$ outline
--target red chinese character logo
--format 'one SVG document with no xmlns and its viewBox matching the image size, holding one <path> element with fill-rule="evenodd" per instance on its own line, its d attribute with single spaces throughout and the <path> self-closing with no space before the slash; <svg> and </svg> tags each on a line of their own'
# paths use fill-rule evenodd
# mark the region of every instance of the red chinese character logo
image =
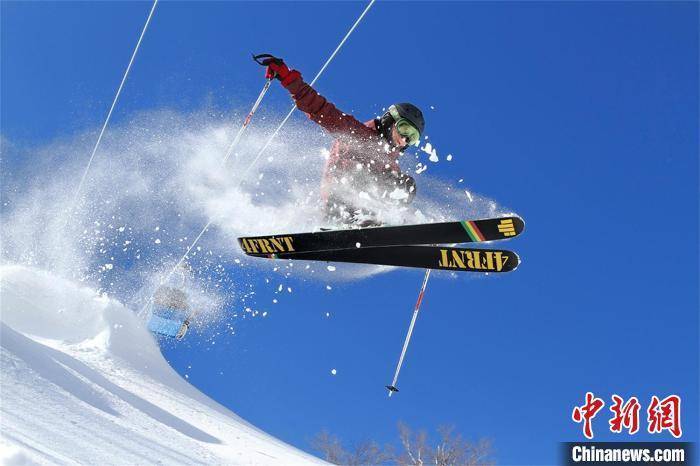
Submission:
<svg viewBox="0 0 700 466">
<path fill-rule="evenodd" d="M 614 416 L 609 422 L 611 432 L 619 433 L 622 432 L 623 427 L 627 429 L 630 435 L 635 434 L 639 429 L 639 418 L 640 404 L 637 398 L 633 396 L 627 402 L 623 404 L 623 399 L 617 395 L 612 395 L 613 404 L 610 408 L 614 415 Z"/>
<path fill-rule="evenodd" d="M 583 432 L 586 438 L 591 439 L 593 438 L 592 423 L 592 419 L 595 417 L 599 410 L 603 408 L 605 404 L 602 399 L 597 398 L 590 392 L 586 392 L 586 403 L 582 406 L 577 406 L 573 409 L 572 416 L 573 421 L 579 423 L 584 422 Z"/>
<path fill-rule="evenodd" d="M 662 400 L 653 395 L 647 411 L 648 417 L 648 433 L 659 433 L 667 429 L 674 437 L 678 438 L 682 436 L 682 431 L 680 421 L 680 408 L 681 400 L 679 396 L 675 395 L 671 395 Z"/>
</svg>

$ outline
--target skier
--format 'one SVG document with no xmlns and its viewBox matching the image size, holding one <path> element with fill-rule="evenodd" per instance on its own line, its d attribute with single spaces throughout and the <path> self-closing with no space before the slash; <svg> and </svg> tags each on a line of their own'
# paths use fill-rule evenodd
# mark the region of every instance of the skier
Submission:
<svg viewBox="0 0 700 466">
<path fill-rule="evenodd" d="M 321 192 L 326 219 L 339 221 L 363 227 L 379 225 L 371 212 L 358 206 L 362 201 L 361 193 L 367 193 L 373 198 L 388 203 L 407 205 L 412 202 L 416 194 L 416 185 L 413 177 L 400 171 L 398 159 L 409 146 L 418 144 L 425 125 L 422 113 L 417 107 L 409 103 L 399 103 L 392 105 L 384 115 L 364 123 L 338 109 L 303 80 L 299 71 L 289 69 L 282 59 L 266 54 L 255 57 L 257 62 L 266 66 L 266 79 L 277 78 L 290 93 L 297 107 L 336 138 L 325 166 L 321 186 Z"/>
</svg>

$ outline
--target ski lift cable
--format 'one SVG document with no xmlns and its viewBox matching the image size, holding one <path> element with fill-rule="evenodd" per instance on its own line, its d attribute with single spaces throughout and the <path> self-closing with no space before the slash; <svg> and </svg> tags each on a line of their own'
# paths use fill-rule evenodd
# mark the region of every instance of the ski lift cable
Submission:
<svg viewBox="0 0 700 466">
<path fill-rule="evenodd" d="M 226 161 L 232 153 L 252 119 L 255 113 L 270 87 L 270 83 L 272 83 L 272 79 L 268 79 L 263 87 L 249 112 L 228 148 L 224 157 L 221 161 L 222 166 L 226 164 Z M 199 240 L 209 228 L 209 227 L 215 220 L 211 219 L 207 223 L 187 249 L 182 257 L 177 262 L 170 272 L 160 281 L 161 285 L 169 280 L 178 269 L 185 261 L 189 255 L 191 250 L 195 247 Z M 139 312 L 139 316 L 143 315 L 154 297 L 152 295 L 146 302 Z"/>
<path fill-rule="evenodd" d="M 161 279 L 160 284 L 162 285 L 168 282 L 172 276 L 184 262 L 187 258 L 190 252 L 195 246 L 199 240 L 205 233 L 213 222 L 213 219 L 209 220 L 202 230 L 192 243 L 187 249 L 185 253 L 178 261 L 165 277 Z M 146 302 L 137 315 L 140 317 L 144 315 L 150 304 L 153 300 L 153 295 L 152 293 Z"/>
<path fill-rule="evenodd" d="M 226 154 L 222 161 L 223 164 L 228 160 L 255 112 L 260 104 L 270 85 L 272 80 L 268 79 L 252 108 L 228 149 Z M 359 24 L 376 0 L 371 0 L 367 6 L 346 34 L 316 75 L 310 84 L 314 85 L 338 53 L 349 37 Z M 240 177 L 238 187 L 242 183 L 245 176 L 255 164 L 274 138 L 289 119 L 297 106 L 293 105 L 289 113 L 273 133 L 251 163 L 249 164 Z M 167 281 L 177 269 L 187 258 L 190 252 L 195 246 L 214 221 L 214 219 L 210 219 L 187 249 L 185 253 L 167 275 L 164 281 Z M 138 314 L 143 315 L 151 302 L 152 295 Z"/>
<path fill-rule="evenodd" d="M 250 122 L 254 114 L 262 101 L 270 86 L 272 80 L 268 79 L 262 89 L 253 106 L 246 117 L 243 124 L 239 129 L 234 139 L 230 145 L 224 158 L 222 159 L 221 164 L 224 165 L 236 146 L 240 140 L 242 135 Z M 192 249 L 197 244 L 199 240 L 204 234 L 212 223 L 214 219 L 210 219 L 192 243 L 187 249 L 185 253 L 178 261 L 172 269 L 161 282 L 161 284 L 167 282 L 178 269 L 182 265 Z M 150 298 L 138 314 L 141 315 L 144 313 L 150 303 Z"/>
<path fill-rule="evenodd" d="M 392 383 L 387 388 L 389 391 L 389 397 L 398 390 L 396 387 L 399 375 L 410 340 L 411 339 L 414 327 L 427 286 L 428 281 L 431 273 L 431 269 L 426 269 L 425 275 L 422 284 L 414 310 L 412 318 L 404 343 L 394 376 Z"/>
<path fill-rule="evenodd" d="M 100 145 L 102 139 L 110 120 L 111 116 L 119 98 L 141 44 L 158 2 L 158 0 L 154 0 L 153 4 L 139 38 L 117 91 L 93 149 L 90 157 L 81 179 L 76 190 L 71 208 L 71 213 L 74 209 L 94 158 Z"/>
<path fill-rule="evenodd" d="M 229 147 L 225 156 L 221 161 L 221 165 L 224 166 L 227 160 L 240 140 L 242 135 L 250 122 L 255 112 L 259 106 L 268 90 L 272 80 L 268 79 L 262 89 L 253 106 L 246 117 L 243 124 L 237 133 Z M 213 222 L 213 219 L 210 219 L 197 236 L 191 245 L 187 249 L 185 253 L 165 277 L 161 279 L 161 285 L 169 280 L 184 262 L 191 251 Z M 142 316 L 146 311 L 153 298 L 152 294 L 137 315 Z"/>
</svg>

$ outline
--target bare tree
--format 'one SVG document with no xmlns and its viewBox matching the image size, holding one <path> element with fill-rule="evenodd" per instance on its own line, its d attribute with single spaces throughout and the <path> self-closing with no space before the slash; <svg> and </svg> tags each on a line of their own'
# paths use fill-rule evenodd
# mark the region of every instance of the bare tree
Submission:
<svg viewBox="0 0 700 466">
<path fill-rule="evenodd" d="M 346 450 L 336 436 L 330 434 L 324 430 L 315 437 L 312 441 L 312 447 L 323 454 L 324 459 L 329 462 L 334 464 L 348 466 L 359 466 L 388 464 L 394 456 L 392 449 L 388 446 L 382 447 L 377 443 L 373 441 L 365 441 L 358 444 L 349 450 Z"/>
<path fill-rule="evenodd" d="M 393 450 L 388 446 L 381 447 L 375 441 L 365 441 L 356 446 L 351 455 L 350 462 L 346 463 L 351 466 L 380 465 L 388 464 L 394 456 Z"/>
<path fill-rule="evenodd" d="M 313 448 L 318 451 L 321 452 L 325 460 L 334 464 L 342 464 L 342 461 L 346 455 L 346 453 L 338 439 L 330 434 L 325 429 L 315 436 L 311 443 Z"/>
<path fill-rule="evenodd" d="M 427 434 L 424 430 L 414 434 L 408 426 L 402 422 L 398 422 L 399 435 L 403 450 L 402 454 L 395 458 L 396 465 L 405 466 L 423 466 L 430 455 L 430 449 L 427 444 Z"/>
<path fill-rule="evenodd" d="M 380 447 L 376 442 L 368 441 L 360 443 L 350 450 L 346 450 L 337 438 L 324 431 L 317 435 L 311 444 L 315 449 L 323 454 L 325 460 L 338 465 L 357 466 L 380 465 L 415 466 L 492 466 L 496 463 L 491 459 L 491 441 L 483 439 L 475 443 L 466 440 L 459 434 L 455 434 L 453 427 L 438 427 L 439 441 L 435 444 L 431 444 L 428 435 L 425 431 L 414 432 L 405 424 L 400 422 L 398 426 L 401 449 L 400 454 L 395 454 L 390 446 Z"/>
<path fill-rule="evenodd" d="M 490 466 L 495 463 L 489 459 L 491 449 L 491 444 L 489 440 L 482 439 L 476 444 L 463 439 L 461 434 L 453 434 L 454 426 L 442 426 L 437 429 L 440 436 L 440 441 L 432 453 L 431 464 L 438 466 L 448 466 L 452 465 L 467 466 Z"/>
</svg>

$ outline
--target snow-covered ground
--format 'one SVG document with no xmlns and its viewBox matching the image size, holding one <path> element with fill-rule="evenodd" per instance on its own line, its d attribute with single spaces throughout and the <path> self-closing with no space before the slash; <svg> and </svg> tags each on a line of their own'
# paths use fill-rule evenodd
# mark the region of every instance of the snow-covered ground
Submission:
<svg viewBox="0 0 700 466">
<path fill-rule="evenodd" d="M 93 290 L 59 278 L 43 271 L 14 265 L 2 265 L 0 269 L 0 358 L 1 362 L 0 397 L 0 460 L 5 464 L 134 464 L 323 464 L 320 460 L 304 453 L 262 432 L 204 395 L 186 382 L 164 360 L 154 340 L 131 311 L 118 302 L 98 294 Z"/>
</svg>

